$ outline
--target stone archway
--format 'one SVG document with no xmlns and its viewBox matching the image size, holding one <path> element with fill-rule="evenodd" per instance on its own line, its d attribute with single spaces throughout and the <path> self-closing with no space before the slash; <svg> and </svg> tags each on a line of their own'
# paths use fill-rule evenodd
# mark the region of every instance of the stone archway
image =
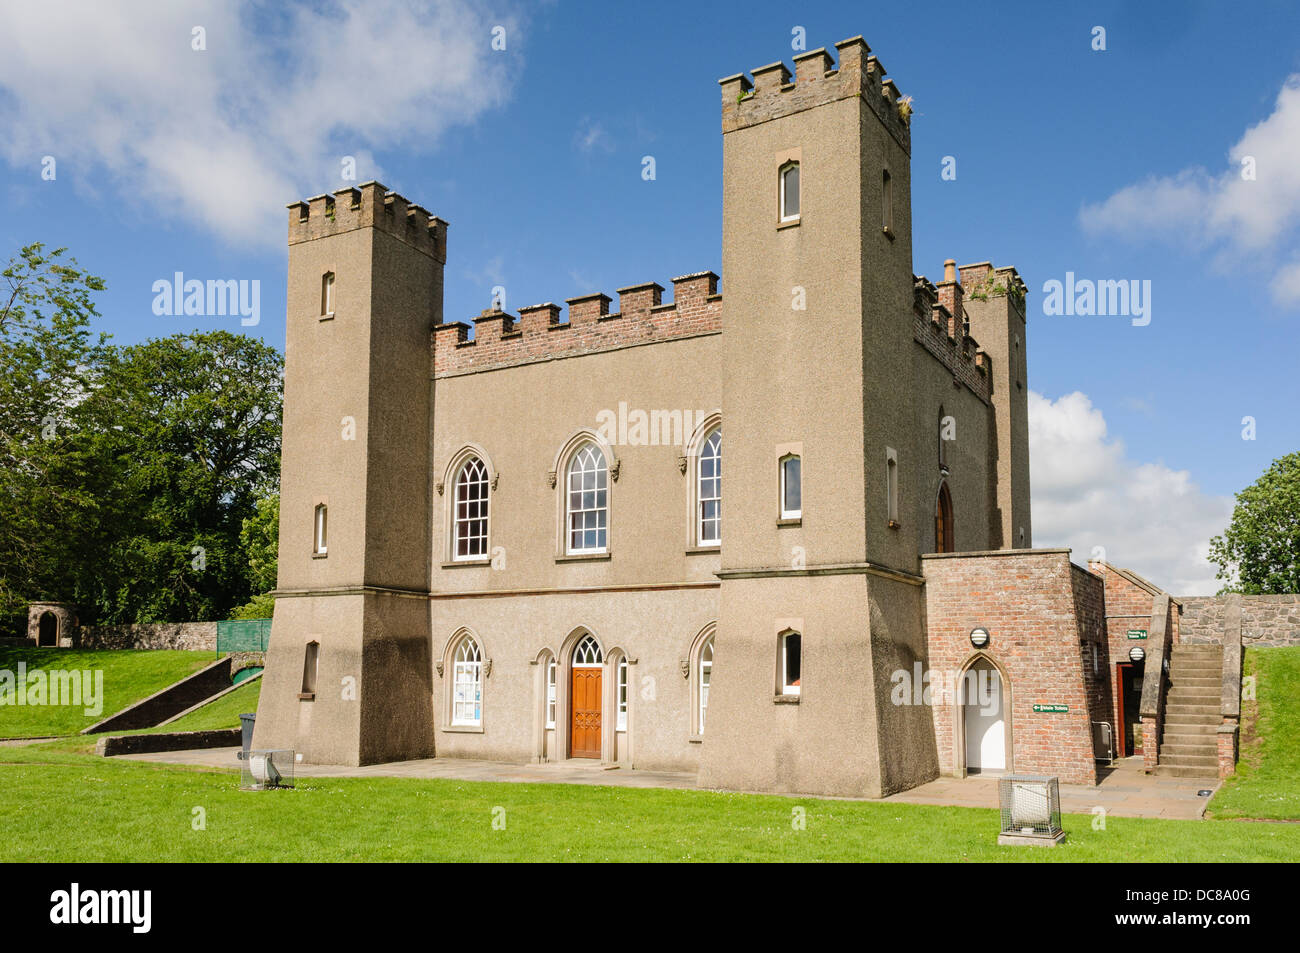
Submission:
<svg viewBox="0 0 1300 953">
<path fill-rule="evenodd" d="M 77 619 L 72 607 L 64 603 L 41 602 L 28 604 L 27 639 L 33 647 L 53 648 L 69 646 L 75 644 L 77 633 Z"/>
</svg>

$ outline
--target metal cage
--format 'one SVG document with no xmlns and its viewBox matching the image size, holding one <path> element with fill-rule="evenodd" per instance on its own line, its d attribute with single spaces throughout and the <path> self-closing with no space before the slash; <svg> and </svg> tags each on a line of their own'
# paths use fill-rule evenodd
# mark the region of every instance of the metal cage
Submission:
<svg viewBox="0 0 1300 953">
<path fill-rule="evenodd" d="M 1006 775 L 999 780 L 1000 823 L 999 844 L 1032 844 L 1053 845 L 1065 839 L 1061 824 L 1059 781 L 1056 777 L 1031 775 Z"/>
<path fill-rule="evenodd" d="M 269 750 L 251 750 L 241 760 L 241 790 L 252 791 L 269 790 L 294 787 L 294 775 L 295 753 L 292 749 L 273 749 Z"/>
</svg>

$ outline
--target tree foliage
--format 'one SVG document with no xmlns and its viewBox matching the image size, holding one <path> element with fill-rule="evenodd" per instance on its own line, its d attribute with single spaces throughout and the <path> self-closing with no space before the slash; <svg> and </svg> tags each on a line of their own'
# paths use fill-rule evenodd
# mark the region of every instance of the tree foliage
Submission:
<svg viewBox="0 0 1300 953">
<path fill-rule="evenodd" d="M 1236 503 L 1229 527 L 1210 541 L 1210 559 L 1219 566 L 1217 577 L 1226 582 L 1222 592 L 1240 592 L 1246 594 L 1300 593 L 1300 451 L 1276 459 L 1256 482 L 1236 495 Z"/>
<path fill-rule="evenodd" d="M 92 335 L 93 295 L 104 282 L 35 245 L 25 248 L 2 274 L 9 283 L 8 304 L 0 314 L 0 558 L 0 615 L 7 630 L 19 627 L 24 603 L 38 599 L 74 602 L 85 621 L 107 623 L 217 619 L 264 589 L 265 540 L 258 542 L 261 568 L 253 568 L 243 532 L 245 521 L 258 516 L 258 500 L 276 495 L 278 483 L 283 358 L 260 340 L 223 331 L 178 334 L 120 348 Z"/>
</svg>

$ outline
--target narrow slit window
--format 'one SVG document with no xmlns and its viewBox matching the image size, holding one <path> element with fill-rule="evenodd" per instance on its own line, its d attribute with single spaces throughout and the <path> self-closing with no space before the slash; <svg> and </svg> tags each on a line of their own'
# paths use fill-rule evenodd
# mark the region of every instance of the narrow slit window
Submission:
<svg viewBox="0 0 1300 953">
<path fill-rule="evenodd" d="M 780 677 L 781 695 L 801 695 L 801 635 L 796 632 L 787 632 L 782 634 L 780 641 Z"/>
<path fill-rule="evenodd" d="M 321 316 L 333 315 L 334 311 L 334 282 L 335 276 L 333 272 L 326 272 L 322 278 L 321 301 Z"/>
<path fill-rule="evenodd" d="M 800 218 L 800 171 L 798 162 L 792 162 L 782 167 L 779 174 L 780 218 L 782 222 L 791 221 Z"/>
<path fill-rule="evenodd" d="M 887 452 L 887 472 L 886 476 L 887 492 L 887 517 L 890 525 L 897 525 L 899 514 L 899 498 L 898 467 L 896 453 L 890 448 Z"/>
<path fill-rule="evenodd" d="M 313 641 L 306 644 L 301 693 L 305 696 L 314 696 L 316 691 L 319 659 L 319 642 Z"/>
<path fill-rule="evenodd" d="M 892 233 L 893 229 L 893 195 L 892 178 L 887 169 L 882 172 L 882 228 L 886 231 Z"/>
<path fill-rule="evenodd" d="M 795 454 L 780 459 L 780 483 L 781 519 L 801 519 L 801 458 Z"/>
<path fill-rule="evenodd" d="M 315 507 L 314 524 L 314 535 L 313 552 L 318 555 L 327 555 L 327 540 L 328 524 L 327 505 L 319 504 Z"/>
<path fill-rule="evenodd" d="M 708 698 L 713 662 L 713 638 L 710 637 L 701 651 L 699 665 L 699 692 L 698 730 L 701 735 L 705 726 Z"/>
</svg>

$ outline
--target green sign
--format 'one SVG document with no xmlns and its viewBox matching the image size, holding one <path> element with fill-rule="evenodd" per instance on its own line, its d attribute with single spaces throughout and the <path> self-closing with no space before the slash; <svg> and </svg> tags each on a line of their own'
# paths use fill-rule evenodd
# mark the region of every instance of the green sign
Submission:
<svg viewBox="0 0 1300 953">
<path fill-rule="evenodd" d="M 1065 713 L 1069 711 L 1069 705 L 1051 704 L 1034 704 L 1032 708 L 1034 712 L 1043 713 Z"/>
<path fill-rule="evenodd" d="M 1143 629 L 1132 629 L 1127 631 L 1127 638 L 1130 640 L 1144 640 L 1148 638 L 1147 630 Z"/>
</svg>

